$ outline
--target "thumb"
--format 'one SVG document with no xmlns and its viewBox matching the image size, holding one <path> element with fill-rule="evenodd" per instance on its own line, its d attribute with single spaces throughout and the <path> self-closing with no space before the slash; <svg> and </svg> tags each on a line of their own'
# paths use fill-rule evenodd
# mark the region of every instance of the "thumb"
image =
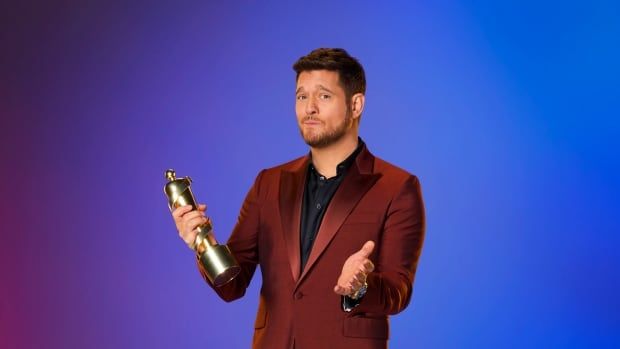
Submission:
<svg viewBox="0 0 620 349">
<path fill-rule="evenodd" d="M 372 252 L 374 248 L 375 244 L 373 241 L 367 241 L 363 246 L 358 252 L 362 257 L 367 258 Z"/>
</svg>

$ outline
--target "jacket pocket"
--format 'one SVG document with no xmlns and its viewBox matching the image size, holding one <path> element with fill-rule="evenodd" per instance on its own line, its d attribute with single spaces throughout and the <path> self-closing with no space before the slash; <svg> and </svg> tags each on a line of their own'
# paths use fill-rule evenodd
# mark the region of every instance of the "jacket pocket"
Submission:
<svg viewBox="0 0 620 349">
<path fill-rule="evenodd" d="M 383 339 L 387 340 L 389 337 L 389 323 L 387 317 L 375 318 L 360 316 L 354 316 L 352 317 L 345 317 L 343 323 L 343 332 L 344 336 L 349 337 Z"/>
</svg>

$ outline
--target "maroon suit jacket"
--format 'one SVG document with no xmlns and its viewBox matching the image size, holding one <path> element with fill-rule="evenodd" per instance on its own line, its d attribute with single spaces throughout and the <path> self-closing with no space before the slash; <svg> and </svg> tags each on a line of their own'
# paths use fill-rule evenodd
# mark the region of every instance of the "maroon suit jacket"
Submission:
<svg viewBox="0 0 620 349">
<path fill-rule="evenodd" d="M 364 146 L 334 195 L 325 213 L 305 269 L 300 271 L 300 222 L 303 190 L 310 154 L 279 166 L 261 171 L 243 203 L 238 220 L 227 244 L 242 267 L 242 272 L 232 281 L 218 288 L 209 283 L 201 266 L 197 263 L 202 276 L 223 300 L 230 302 L 243 296 L 258 264 L 261 271 L 263 281 L 255 324 L 253 348 L 279 349 L 284 348 L 311 349 L 338 348 L 373 349 L 387 347 L 389 332 L 388 316 L 402 311 L 410 303 L 415 273 L 424 238 L 425 216 L 419 181 L 415 176 L 372 155 Z M 333 290 L 346 259 L 361 248 L 367 240 L 373 240 L 376 245 L 370 257 L 376 269 L 367 276 L 368 289 L 359 306 L 347 313 L 342 310 L 341 299 Z"/>
</svg>

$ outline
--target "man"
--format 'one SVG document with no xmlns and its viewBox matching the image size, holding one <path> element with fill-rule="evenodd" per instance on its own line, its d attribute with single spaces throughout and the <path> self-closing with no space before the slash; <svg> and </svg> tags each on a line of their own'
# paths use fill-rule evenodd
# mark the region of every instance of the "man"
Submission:
<svg viewBox="0 0 620 349">
<path fill-rule="evenodd" d="M 263 279 L 253 341 L 253 348 L 341 348 L 370 349 L 387 347 L 388 333 L 388 316 L 402 311 L 410 302 L 414 277 L 424 238 L 425 218 L 419 182 L 415 176 L 372 155 L 357 133 L 365 101 L 365 73 L 360 63 L 343 49 L 316 49 L 296 62 L 293 67 L 297 74 L 296 87 L 296 116 L 301 135 L 310 148 L 310 154 L 260 172 L 245 199 L 236 225 L 227 243 L 242 268 L 241 273 L 232 281 L 220 287 L 210 284 L 201 265 L 197 263 L 203 277 L 223 300 L 232 301 L 243 296 L 259 263 Z M 173 214 L 180 237 L 191 247 L 197 234 L 196 227 L 205 222 L 205 204 L 196 211 L 187 206 L 176 209 Z"/>
</svg>

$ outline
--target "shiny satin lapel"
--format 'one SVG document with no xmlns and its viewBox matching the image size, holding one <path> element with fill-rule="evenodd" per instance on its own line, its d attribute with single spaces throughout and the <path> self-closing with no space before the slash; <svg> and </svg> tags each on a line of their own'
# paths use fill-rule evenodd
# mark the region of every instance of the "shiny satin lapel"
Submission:
<svg viewBox="0 0 620 349">
<path fill-rule="evenodd" d="M 346 218 L 364 195 L 375 183 L 381 175 L 372 173 L 372 169 L 374 164 L 374 156 L 364 147 L 358 157 L 356 162 L 348 171 L 345 178 L 337 190 L 328 206 L 322 221 L 309 257 L 303 272 L 297 281 L 298 286 L 331 241 Z M 297 258 L 299 259 L 299 231 L 297 228 Z M 296 218 L 297 226 L 299 226 L 299 218 Z M 302 204 L 298 204 L 298 211 Z M 300 261 L 297 261 L 297 266 L 299 266 Z"/>
<path fill-rule="evenodd" d="M 292 275 L 295 282 L 299 279 L 300 273 L 300 225 L 302 202 L 302 198 L 305 185 L 306 171 L 310 157 L 306 156 L 293 165 L 291 170 L 283 170 L 281 174 L 279 193 L 279 206 L 284 237 L 286 244 Z"/>
</svg>

